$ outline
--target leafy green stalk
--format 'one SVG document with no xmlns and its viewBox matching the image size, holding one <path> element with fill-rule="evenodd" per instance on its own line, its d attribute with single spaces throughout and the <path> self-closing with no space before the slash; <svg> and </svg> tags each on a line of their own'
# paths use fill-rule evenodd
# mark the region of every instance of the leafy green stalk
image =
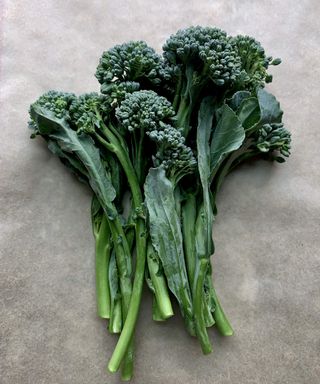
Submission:
<svg viewBox="0 0 320 384">
<path fill-rule="evenodd" d="M 205 304 L 203 298 L 203 287 L 206 275 L 206 272 L 208 264 L 208 259 L 200 259 L 196 273 L 195 286 L 193 298 L 194 311 L 195 315 L 195 321 L 196 333 L 201 345 L 203 353 L 207 354 L 212 352 L 212 347 L 206 329 L 206 323 L 204 317 L 204 308 L 203 308 Z"/>
<path fill-rule="evenodd" d="M 108 327 L 110 333 L 120 333 L 122 328 L 122 309 L 121 296 L 119 284 L 119 278 L 116 260 L 115 252 L 116 251 L 112 250 L 109 266 L 108 272 L 110 291 L 111 306 L 110 311 L 110 319 Z"/>
<path fill-rule="evenodd" d="M 188 330 L 192 334 L 194 334 L 193 312 L 191 295 L 184 257 L 182 236 L 180 224 L 180 220 L 175 209 L 174 189 L 171 182 L 166 178 L 164 168 L 151 168 L 146 179 L 145 188 L 145 197 L 150 219 L 150 232 L 152 243 L 155 248 L 160 259 L 168 281 L 168 286 L 177 299 Z"/>
<path fill-rule="evenodd" d="M 95 239 L 95 259 L 96 281 L 97 312 L 100 317 L 108 319 L 110 318 L 110 293 L 108 275 L 110 254 L 111 252 L 111 238 L 110 229 L 108 224 L 108 220 L 102 210 L 95 213 L 96 199 L 93 197 L 92 204 L 92 213 L 93 231 Z"/>
<path fill-rule="evenodd" d="M 194 285 L 194 279 L 196 267 L 196 259 L 195 236 L 195 228 L 197 212 L 196 202 L 196 198 L 195 194 L 191 193 L 186 195 L 186 197 L 182 204 L 181 214 L 182 218 L 182 226 L 183 236 L 184 252 L 185 256 L 189 282 L 192 289 Z"/>
<path fill-rule="evenodd" d="M 145 219 L 143 213 L 143 203 L 142 196 L 138 180 L 127 153 L 123 149 L 116 136 L 101 122 L 103 126 L 103 132 L 105 136 L 109 141 L 108 143 L 96 133 L 95 136 L 105 147 L 113 152 L 117 157 L 126 175 L 131 190 L 136 216 L 136 221 L 135 225 L 136 233 L 136 244 L 137 260 L 132 295 L 131 303 L 125 302 L 124 318 L 125 318 L 123 329 L 116 347 L 108 365 L 108 369 L 113 372 L 118 369 L 132 339 L 141 299 L 146 255 L 146 240 Z M 124 375 L 129 375 L 128 370 Z M 127 319 L 128 313 L 131 316 Z M 120 284 L 122 283 L 120 278 Z"/>
<path fill-rule="evenodd" d="M 163 274 L 160 270 L 161 267 L 159 257 L 151 243 L 149 241 L 147 251 L 147 261 L 150 277 L 154 292 L 156 304 L 157 311 L 162 320 L 164 320 L 174 315 L 167 287 L 166 281 Z"/>
<path fill-rule="evenodd" d="M 116 255 L 120 281 L 120 287 L 122 298 L 123 314 L 124 318 L 127 314 L 130 301 L 132 287 L 131 280 L 131 254 L 117 210 L 113 203 L 116 193 L 108 176 L 104 169 L 98 149 L 94 145 L 92 138 L 86 135 L 79 135 L 73 130 L 69 126 L 66 120 L 55 116 L 51 111 L 46 109 L 35 103 L 31 108 L 31 116 L 41 134 L 48 135 L 58 142 L 65 151 L 73 153 L 79 158 L 87 170 L 89 178 L 89 183 L 96 194 L 108 220 Z M 132 354 L 129 349 L 127 356 L 129 361 L 128 365 L 132 367 Z M 127 351 L 127 345 L 123 354 Z M 132 340 L 130 336 L 128 343 Z"/>
</svg>

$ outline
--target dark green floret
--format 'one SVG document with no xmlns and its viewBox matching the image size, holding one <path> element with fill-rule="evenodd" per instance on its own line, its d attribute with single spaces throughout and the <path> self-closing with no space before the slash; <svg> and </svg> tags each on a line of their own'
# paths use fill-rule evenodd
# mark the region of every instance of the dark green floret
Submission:
<svg viewBox="0 0 320 384">
<path fill-rule="evenodd" d="M 290 155 L 291 141 L 291 135 L 289 131 L 284 127 L 283 123 L 275 123 L 273 124 L 264 124 L 260 129 L 258 133 L 257 148 L 262 152 L 279 151 L 283 156 L 287 157 Z"/>
<path fill-rule="evenodd" d="M 241 72 L 240 83 L 242 87 L 247 87 L 245 88 L 254 90 L 258 87 L 263 87 L 265 83 L 268 83 L 272 81 L 272 76 L 267 71 L 269 65 L 277 65 L 281 63 L 280 58 L 275 59 L 266 56 L 264 49 L 258 41 L 251 37 L 238 35 L 233 40 L 233 44 L 235 44 L 239 56 L 241 60 Z"/>
<path fill-rule="evenodd" d="M 233 46 L 230 39 L 225 32 L 217 28 L 195 26 L 182 30 L 180 30 L 169 38 L 163 47 L 164 56 L 167 61 L 172 64 L 182 64 L 185 66 L 190 67 L 200 75 L 212 79 L 215 84 L 219 85 L 223 85 L 228 82 L 233 81 L 239 76 L 241 63 Z M 204 79 L 199 78 L 199 81 L 203 81 Z"/>
<path fill-rule="evenodd" d="M 139 129 L 146 131 L 150 131 L 156 128 L 159 124 L 159 122 L 170 122 L 175 114 L 171 104 L 165 97 L 160 96 L 153 91 L 138 91 L 127 95 L 121 104 L 120 107 L 116 109 L 116 116 L 121 124 L 129 131 L 133 131 Z"/>
<path fill-rule="evenodd" d="M 129 81 L 128 81 L 121 83 L 117 83 L 105 84 L 101 86 L 101 92 L 106 96 L 107 102 L 112 108 L 115 108 L 124 100 L 127 93 L 132 93 L 139 90 L 141 85 L 137 82 Z"/>
<path fill-rule="evenodd" d="M 39 97 L 39 98 L 34 104 L 42 107 L 53 112 L 56 117 L 59 118 L 68 117 L 68 113 L 70 105 L 76 96 L 72 93 L 62 92 L 51 90 L 46 93 Z"/>
<path fill-rule="evenodd" d="M 156 53 L 154 49 L 150 47 L 143 41 L 132 41 L 114 47 L 103 53 L 96 71 L 96 77 L 102 86 L 102 93 L 105 89 L 105 84 L 125 82 L 128 81 L 135 81 L 142 84 L 159 85 L 161 82 L 163 69 L 162 58 Z"/>
<path fill-rule="evenodd" d="M 172 126 L 167 124 L 160 124 L 158 128 L 148 133 L 149 138 L 153 141 L 157 143 L 157 152 L 154 158 L 154 162 L 155 166 L 162 166 L 166 171 L 169 179 L 174 180 L 176 184 L 185 175 L 194 171 L 195 171 L 197 163 L 192 151 L 189 147 L 185 145 L 185 139 L 182 135 L 181 132 Z"/>
<path fill-rule="evenodd" d="M 106 97 L 94 92 L 90 93 L 81 95 L 73 100 L 70 107 L 70 115 L 77 128 L 77 132 L 93 133 L 96 131 L 96 127 L 99 127 L 101 122 L 101 117 L 107 115 L 110 109 L 106 100 Z"/>
</svg>

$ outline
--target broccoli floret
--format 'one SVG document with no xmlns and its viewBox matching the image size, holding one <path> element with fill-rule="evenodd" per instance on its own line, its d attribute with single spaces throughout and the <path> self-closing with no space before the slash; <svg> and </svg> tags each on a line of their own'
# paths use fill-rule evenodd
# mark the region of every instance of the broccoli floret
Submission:
<svg viewBox="0 0 320 384">
<path fill-rule="evenodd" d="M 228 37 L 225 32 L 217 28 L 195 26 L 179 31 L 168 39 L 163 48 L 165 61 L 168 67 L 172 67 L 171 73 L 174 75 L 172 82 L 175 86 L 173 104 L 177 114 L 178 125 L 183 128 L 183 133 L 186 137 L 190 130 L 191 121 L 194 110 L 202 98 L 208 94 L 215 94 L 218 101 L 218 95 L 223 96 L 225 92 L 233 86 L 241 75 L 241 61 L 231 37 Z"/>
<path fill-rule="evenodd" d="M 37 105 L 42 107 L 53 112 L 56 117 L 59 118 L 67 117 L 70 105 L 76 96 L 72 93 L 62 92 L 51 90 L 39 97 L 39 99 L 32 105 Z"/>
<path fill-rule="evenodd" d="M 153 141 L 157 143 L 157 152 L 154 158 L 154 166 L 163 166 L 167 171 L 168 175 L 177 182 L 184 175 L 194 170 L 196 162 L 191 149 L 184 144 L 185 140 L 180 131 L 172 126 L 171 124 L 175 122 L 175 112 L 170 102 L 164 97 L 160 96 L 153 91 L 138 91 L 131 94 L 127 94 L 125 99 L 116 110 L 116 116 L 120 122 L 128 131 L 134 133 L 139 132 L 140 138 L 144 133 Z M 133 142 L 139 142 L 138 138 Z"/>
<path fill-rule="evenodd" d="M 151 140 L 157 143 L 158 150 L 154 158 L 154 165 L 164 167 L 170 180 L 177 184 L 180 179 L 185 175 L 194 171 L 197 163 L 192 151 L 189 147 L 185 145 L 185 139 L 179 130 L 170 125 L 166 124 L 160 123 L 156 130 L 151 131 L 147 133 Z"/>
<path fill-rule="evenodd" d="M 121 124 L 129 131 L 133 131 L 139 129 L 145 131 L 149 131 L 155 129 L 159 124 L 159 122 L 170 122 L 175 114 L 171 104 L 165 97 L 160 96 L 153 91 L 138 91 L 126 95 L 126 97 L 121 104 L 116 110 L 116 116 Z"/>
<path fill-rule="evenodd" d="M 180 30 L 169 38 L 163 47 L 164 55 L 165 59 L 170 63 L 174 65 L 180 65 L 187 66 L 198 72 L 203 78 L 198 79 L 199 82 L 211 79 L 217 85 L 223 85 L 228 82 L 233 81 L 240 75 L 241 63 L 232 43 L 231 38 L 223 31 L 217 28 L 195 26 L 182 30 Z"/>
<path fill-rule="evenodd" d="M 72 102 L 76 97 L 73 93 L 62 92 L 51 90 L 46 93 L 42 95 L 30 106 L 29 113 L 31 119 L 28 124 L 29 128 L 33 131 L 30 138 L 33 138 L 39 134 L 39 128 L 37 124 L 34 120 L 31 113 L 31 109 L 35 106 L 39 106 L 49 111 L 54 114 L 54 116 L 60 119 L 64 118 L 68 120 L 69 118 L 69 109 Z"/>
<path fill-rule="evenodd" d="M 139 90 L 141 85 L 137 82 L 133 82 L 125 81 L 127 82 L 119 83 L 103 84 L 101 87 L 101 91 L 106 97 L 107 103 L 113 108 L 115 108 L 120 105 L 120 103 L 124 100 L 127 93 L 132 93 Z"/>
<path fill-rule="evenodd" d="M 71 104 L 70 109 L 70 115 L 76 127 L 78 133 L 84 132 L 89 134 L 95 132 L 96 128 L 100 126 L 102 116 L 105 117 L 109 112 L 111 108 L 108 104 L 105 96 L 101 95 L 97 93 L 93 92 L 93 93 L 84 94 L 74 99 Z"/>
<path fill-rule="evenodd" d="M 272 81 L 272 76 L 267 73 L 268 65 L 277 65 L 281 63 L 280 58 L 275 59 L 266 56 L 265 51 L 261 44 L 252 37 L 239 35 L 232 39 L 237 49 L 238 54 L 241 60 L 241 70 L 242 70 L 239 82 L 243 88 L 255 90 L 258 87 L 263 87 L 265 83 L 268 83 Z"/>
<path fill-rule="evenodd" d="M 103 53 L 96 71 L 96 77 L 102 86 L 100 91 L 104 92 L 107 84 L 131 81 L 139 82 L 141 84 L 150 84 L 155 86 L 161 83 L 162 79 L 163 66 L 162 59 L 156 52 L 143 41 L 132 41 L 114 47 Z"/>
<path fill-rule="evenodd" d="M 160 123 L 172 123 L 174 118 L 175 113 L 170 102 L 164 97 L 159 95 L 153 91 L 147 90 L 142 90 L 128 94 L 116 110 L 116 117 L 123 128 L 130 133 L 131 149 L 131 155 L 139 180 L 143 182 L 147 169 L 148 159 L 142 154 L 147 152 L 145 141 L 145 134 L 153 130 L 159 129 Z"/>
<path fill-rule="evenodd" d="M 271 124 L 265 124 L 259 129 L 258 134 L 257 142 L 256 147 L 262 152 L 266 152 L 279 151 L 283 156 L 287 157 L 290 155 L 291 141 L 291 135 L 289 131 L 284 127 L 283 123 L 273 123 Z"/>
</svg>

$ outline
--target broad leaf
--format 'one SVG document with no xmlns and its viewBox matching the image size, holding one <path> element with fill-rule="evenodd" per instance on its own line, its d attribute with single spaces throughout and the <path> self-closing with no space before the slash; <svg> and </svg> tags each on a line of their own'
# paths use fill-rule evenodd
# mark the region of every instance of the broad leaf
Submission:
<svg viewBox="0 0 320 384">
<path fill-rule="evenodd" d="M 260 110 L 258 101 L 256 97 L 251 97 L 244 99 L 240 105 L 236 113 L 238 117 L 241 122 L 244 129 L 246 130 L 253 126 L 255 124 L 260 120 Z"/>
<path fill-rule="evenodd" d="M 88 182 L 87 180 L 88 174 L 86 169 L 78 159 L 70 154 L 63 151 L 60 147 L 57 142 L 52 140 L 48 140 L 48 149 L 54 154 L 59 157 L 62 163 L 74 174 L 78 177 L 80 181 L 87 183 Z"/>
<path fill-rule="evenodd" d="M 243 101 L 251 96 L 251 93 L 248 91 L 239 91 L 235 93 L 234 93 L 232 97 L 231 98 L 227 100 L 227 103 L 230 107 L 232 109 L 236 112 L 240 106 Z"/>
<path fill-rule="evenodd" d="M 217 167 L 229 153 L 234 151 L 238 149 L 242 144 L 245 138 L 245 132 L 240 120 L 235 113 L 229 106 L 225 104 L 221 108 L 221 114 L 212 138 L 210 147 L 211 157 L 211 175 L 214 173 Z"/>
<path fill-rule="evenodd" d="M 166 178 L 164 169 L 160 168 L 151 168 L 147 177 L 144 188 L 145 192 L 145 200 L 149 215 L 150 231 L 152 243 L 160 258 L 164 272 L 167 278 L 169 288 L 178 300 L 183 316 L 187 319 L 192 319 L 192 304 L 189 284 L 187 276 L 186 268 L 183 249 L 183 244 L 180 221 L 175 208 L 174 189 L 173 184 Z"/>
<path fill-rule="evenodd" d="M 31 110 L 31 114 L 37 125 L 41 134 L 45 134 L 49 136 L 49 138 L 57 142 L 62 151 L 71 153 L 79 159 L 88 172 L 89 179 L 89 183 L 93 190 L 96 194 L 112 218 L 116 213 L 112 203 L 116 196 L 115 190 L 103 166 L 99 151 L 94 144 L 94 142 L 91 137 L 84 135 L 79 136 L 75 131 L 71 129 L 68 123 L 65 119 L 60 119 L 54 116 L 54 114 L 47 110 L 38 106 L 33 106 Z"/>
<path fill-rule="evenodd" d="M 209 191 L 210 187 L 209 183 L 211 158 L 209 141 L 212 129 L 212 124 L 215 111 L 214 100 L 212 97 L 207 97 L 201 103 L 198 117 L 197 140 L 198 167 L 203 193 L 203 207 L 202 218 L 203 224 L 202 228 L 205 232 L 201 231 L 200 238 L 196 235 L 196 245 L 197 255 L 200 257 L 209 257 L 213 251 L 212 233 L 213 217 Z"/>
<path fill-rule="evenodd" d="M 283 112 L 280 107 L 280 104 L 275 97 L 275 96 L 268 92 L 264 89 L 258 89 L 257 96 L 258 100 L 260 109 L 261 118 L 258 125 L 262 125 L 268 123 L 277 123 L 281 122 Z"/>
<path fill-rule="evenodd" d="M 280 107 L 280 105 L 275 96 L 268 92 L 264 89 L 259 89 L 257 92 L 257 100 L 259 108 L 259 113 L 260 117 L 256 123 L 252 124 L 254 119 L 246 121 L 246 125 L 245 129 L 246 129 L 248 135 L 257 130 L 261 128 L 264 124 L 271 123 L 277 123 L 281 122 L 282 118 L 283 112 Z M 240 120 L 242 118 L 239 116 Z"/>
</svg>

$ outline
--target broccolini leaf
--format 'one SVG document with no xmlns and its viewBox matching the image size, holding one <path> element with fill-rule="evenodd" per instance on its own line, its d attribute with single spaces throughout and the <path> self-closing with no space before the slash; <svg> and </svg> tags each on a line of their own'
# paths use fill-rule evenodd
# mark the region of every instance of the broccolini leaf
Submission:
<svg viewBox="0 0 320 384">
<path fill-rule="evenodd" d="M 220 111 L 221 113 L 211 141 L 211 145 L 210 149 L 211 153 L 211 175 L 215 169 L 228 154 L 233 151 L 238 149 L 242 144 L 245 138 L 245 132 L 240 120 L 235 113 L 229 106 L 225 104 L 221 107 Z"/>
<path fill-rule="evenodd" d="M 69 154 L 64 152 L 60 147 L 57 142 L 52 140 L 48 140 L 48 149 L 54 154 L 59 157 L 63 164 L 67 166 L 71 171 L 71 172 L 77 176 L 79 180 L 86 183 L 87 181 L 88 174 L 86 169 L 77 158 Z"/>
<path fill-rule="evenodd" d="M 237 115 L 242 124 L 243 128 L 246 130 L 250 128 L 260 120 L 260 110 L 258 101 L 256 97 L 248 97 L 250 98 L 245 98 L 241 103 L 237 111 Z"/>
<path fill-rule="evenodd" d="M 275 96 L 263 89 L 258 89 L 257 96 L 259 104 L 261 116 L 259 123 L 261 125 L 268 123 L 280 123 L 282 119 L 283 112 L 280 107 L 280 104 L 275 97 Z"/>
<path fill-rule="evenodd" d="M 239 91 L 235 93 L 234 93 L 232 97 L 231 98 L 227 100 L 227 104 L 236 112 L 241 104 L 242 102 L 242 101 L 251 96 L 251 93 L 248 91 Z"/>
<path fill-rule="evenodd" d="M 214 102 L 214 98 L 210 97 L 206 97 L 201 103 L 198 117 L 197 140 L 198 167 L 203 193 L 203 215 L 202 215 L 203 224 L 202 228 L 206 229 L 204 234 L 202 231 L 200 238 L 196 235 L 196 244 L 197 254 L 202 257 L 209 257 L 213 251 L 212 232 L 213 219 L 209 188 L 210 168 L 211 161 L 210 146 L 209 142 L 212 129 L 212 124 L 215 111 Z"/>
<path fill-rule="evenodd" d="M 262 128 L 266 124 L 281 123 L 283 112 L 280 107 L 280 104 L 275 97 L 275 96 L 268 92 L 264 89 L 259 89 L 257 92 L 257 98 L 256 98 L 258 105 L 260 118 L 257 120 L 257 115 L 256 117 L 257 112 L 254 106 L 255 102 L 249 100 L 253 99 L 251 97 L 245 100 L 244 100 L 243 104 L 248 103 L 252 103 L 251 107 L 252 111 L 251 120 L 249 117 L 244 123 L 245 116 L 243 112 L 241 117 L 239 114 L 240 108 L 237 113 L 239 118 L 243 123 L 243 125 L 246 130 L 247 135 L 257 131 Z M 248 104 L 245 108 L 249 111 L 250 107 Z M 258 121 L 254 122 L 256 120 Z"/>
<path fill-rule="evenodd" d="M 86 135 L 78 135 L 75 131 L 71 129 L 67 121 L 63 118 L 58 118 L 50 111 L 34 104 L 31 108 L 31 115 L 38 127 L 40 133 L 48 135 L 50 139 L 55 140 L 63 151 L 72 153 L 80 159 L 88 173 L 89 179 L 89 183 L 93 190 L 110 214 L 112 217 L 113 213 L 112 202 L 116 196 L 115 190 L 104 168 L 101 160 L 99 151 L 96 147 L 92 138 Z"/>
<path fill-rule="evenodd" d="M 169 288 L 178 300 L 181 311 L 186 321 L 192 319 L 192 305 L 191 296 L 184 257 L 182 236 L 179 218 L 175 208 L 174 189 L 172 184 L 165 175 L 165 170 L 161 167 L 156 168 L 151 168 L 147 177 L 144 188 L 146 205 L 149 213 L 150 231 L 152 243 L 158 254 L 163 266 L 164 272 L 167 278 Z"/>
</svg>

